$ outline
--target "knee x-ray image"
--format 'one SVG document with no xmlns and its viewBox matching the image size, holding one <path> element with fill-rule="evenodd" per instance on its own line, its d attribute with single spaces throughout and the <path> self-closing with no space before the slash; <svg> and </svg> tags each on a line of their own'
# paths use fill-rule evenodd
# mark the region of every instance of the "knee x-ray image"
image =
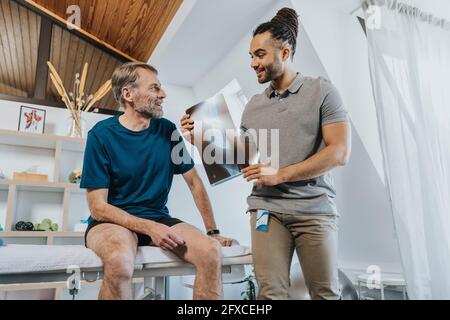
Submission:
<svg viewBox="0 0 450 320">
<path fill-rule="evenodd" d="M 199 103 L 186 110 L 186 112 L 194 122 L 194 142 L 201 156 L 203 165 L 207 174 L 210 184 L 215 185 L 222 183 L 240 175 L 240 170 L 250 165 L 258 162 L 258 158 L 257 145 L 254 137 L 249 135 L 244 131 L 236 129 L 232 120 L 225 98 L 223 94 L 218 95 Z"/>
</svg>

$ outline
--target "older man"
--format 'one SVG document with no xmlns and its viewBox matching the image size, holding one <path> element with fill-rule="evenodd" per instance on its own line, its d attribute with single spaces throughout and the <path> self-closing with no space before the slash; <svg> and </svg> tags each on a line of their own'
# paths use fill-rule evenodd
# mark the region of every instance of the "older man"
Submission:
<svg viewBox="0 0 450 320">
<path fill-rule="evenodd" d="M 91 215 L 85 236 L 86 246 L 91 249 L 101 258 L 104 265 L 104 279 L 99 295 L 99 299 L 130 299 L 132 294 L 131 283 L 137 246 L 156 245 L 165 250 L 170 250 L 196 267 L 197 272 L 194 287 L 194 299 L 220 299 L 222 295 L 221 264 L 221 245 L 230 246 L 232 240 L 221 237 L 217 228 L 208 196 L 191 159 L 187 154 L 185 149 L 181 147 L 181 154 L 172 152 L 175 146 L 183 142 L 172 122 L 163 118 L 162 102 L 166 96 L 157 77 L 157 70 L 151 66 L 143 63 L 126 63 L 115 70 L 112 81 L 114 95 L 125 111 L 123 115 L 112 117 L 97 123 L 89 133 L 86 147 L 81 187 L 86 188 Z M 207 235 L 191 225 L 171 216 L 166 205 L 174 174 L 182 174 L 192 194 L 203 219 Z M 176 160 L 171 157 L 172 153 L 182 158 Z"/>
</svg>

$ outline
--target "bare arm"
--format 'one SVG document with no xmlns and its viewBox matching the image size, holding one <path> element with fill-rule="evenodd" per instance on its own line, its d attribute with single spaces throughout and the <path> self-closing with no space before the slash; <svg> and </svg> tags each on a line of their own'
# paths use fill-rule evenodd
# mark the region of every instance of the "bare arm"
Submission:
<svg viewBox="0 0 450 320">
<path fill-rule="evenodd" d="M 189 188 L 192 194 L 195 203 L 202 217 L 206 230 L 218 229 L 214 217 L 213 211 L 210 200 L 202 181 L 197 172 L 194 168 L 183 174 L 183 177 Z M 217 235 L 213 236 L 224 246 L 230 246 L 232 241 L 233 240 Z"/>
<path fill-rule="evenodd" d="M 154 243 L 164 249 L 172 250 L 179 245 L 184 244 L 184 240 L 168 227 L 162 224 L 149 220 L 136 217 L 117 207 L 109 204 L 107 201 L 108 193 L 108 189 L 87 189 L 87 195 L 89 208 L 92 216 L 95 220 L 103 222 L 110 222 L 121 226 L 135 232 L 143 234 L 149 235 Z"/>
<path fill-rule="evenodd" d="M 322 126 L 322 133 L 325 147 L 321 150 L 307 159 L 298 163 L 276 170 L 263 164 L 252 165 L 242 170 L 247 181 L 256 180 L 255 184 L 264 185 L 277 185 L 282 183 L 299 181 L 311 179 L 317 177 L 338 166 L 345 165 L 349 158 L 351 150 L 351 129 L 348 122 L 340 122 Z"/>
<path fill-rule="evenodd" d="M 194 168 L 183 174 L 183 177 L 191 192 L 195 203 L 202 217 L 206 230 L 217 229 L 210 200 L 202 181 L 197 172 L 195 168 Z"/>
</svg>

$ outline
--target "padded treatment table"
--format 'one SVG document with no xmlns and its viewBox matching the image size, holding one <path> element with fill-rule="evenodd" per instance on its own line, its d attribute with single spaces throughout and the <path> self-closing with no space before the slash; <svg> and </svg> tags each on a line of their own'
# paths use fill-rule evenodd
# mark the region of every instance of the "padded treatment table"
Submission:
<svg viewBox="0 0 450 320">
<path fill-rule="evenodd" d="M 69 289 L 75 288 L 80 289 L 80 282 L 83 280 L 91 282 L 102 279 L 103 273 L 101 260 L 92 250 L 80 245 L 8 245 L 0 248 L 0 291 L 3 285 L 67 281 Z M 134 278 L 144 278 L 145 287 L 153 292 L 153 296 L 160 299 L 166 299 L 165 290 L 165 279 L 169 276 L 195 275 L 195 268 L 189 263 L 184 261 L 171 252 L 163 250 L 157 247 L 147 246 L 138 247 L 135 264 Z M 251 251 L 247 246 L 234 245 L 230 247 L 222 247 L 222 270 L 224 274 L 237 274 L 245 276 L 244 266 L 252 263 Z M 151 284 L 152 288 L 147 287 Z"/>
</svg>

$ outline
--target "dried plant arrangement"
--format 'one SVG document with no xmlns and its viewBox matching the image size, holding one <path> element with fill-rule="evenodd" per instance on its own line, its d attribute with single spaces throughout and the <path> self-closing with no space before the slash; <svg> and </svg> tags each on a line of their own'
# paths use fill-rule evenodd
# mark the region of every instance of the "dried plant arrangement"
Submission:
<svg viewBox="0 0 450 320">
<path fill-rule="evenodd" d="M 95 93 L 89 95 L 85 93 L 85 88 L 88 69 L 88 63 L 85 63 L 81 74 L 81 79 L 79 73 L 75 73 L 75 78 L 73 86 L 73 92 L 66 93 L 68 92 L 64 87 L 62 80 L 55 68 L 49 60 L 47 64 L 49 68 L 49 75 L 52 82 L 57 91 L 67 108 L 74 123 L 74 130 L 77 136 L 81 137 L 82 135 L 81 112 L 90 112 L 95 103 L 102 99 L 111 89 L 111 80 L 107 80 Z"/>
</svg>

